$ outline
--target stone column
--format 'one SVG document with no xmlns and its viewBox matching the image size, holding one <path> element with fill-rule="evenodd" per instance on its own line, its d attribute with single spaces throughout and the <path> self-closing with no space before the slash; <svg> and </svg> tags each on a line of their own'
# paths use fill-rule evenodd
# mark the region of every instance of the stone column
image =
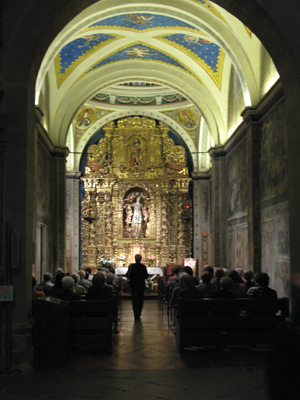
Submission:
<svg viewBox="0 0 300 400">
<path fill-rule="evenodd" d="M 79 201 L 79 188 L 80 182 L 79 178 L 82 172 L 73 171 L 67 173 L 66 189 L 66 234 L 65 241 L 66 245 L 65 264 L 65 272 L 72 273 L 78 271 L 79 267 L 79 221 L 80 217 L 79 212 L 80 208 Z"/>
<path fill-rule="evenodd" d="M 212 247 L 211 224 L 211 208 L 210 181 L 210 177 L 208 173 L 193 173 L 192 175 L 194 179 L 193 184 L 193 199 L 194 225 L 193 250 L 194 258 L 198 258 L 198 273 L 201 274 L 204 265 L 208 264 L 212 264 Z"/>
<path fill-rule="evenodd" d="M 250 268 L 253 268 L 253 272 L 256 273 L 261 271 L 261 228 L 260 205 L 260 163 L 261 141 L 261 126 L 258 122 L 258 113 L 255 109 L 248 108 L 243 114 L 244 121 L 247 123 L 247 136 L 249 152 L 249 166 L 250 164 L 249 178 L 250 186 L 249 184 L 248 213 L 248 264 Z"/>
<path fill-rule="evenodd" d="M 223 147 L 217 147 L 210 150 L 210 155 L 212 158 L 212 168 L 211 191 L 212 223 L 212 239 L 213 247 L 212 251 L 213 255 L 212 266 L 217 268 L 226 266 L 226 227 L 225 192 L 225 151 Z"/>
<path fill-rule="evenodd" d="M 66 223 L 66 158 L 68 154 L 68 148 L 55 148 L 52 153 L 51 168 L 51 192 L 52 202 L 53 230 L 52 234 L 53 240 L 53 269 L 60 268 L 64 269 L 65 259 L 65 245 Z"/>
</svg>

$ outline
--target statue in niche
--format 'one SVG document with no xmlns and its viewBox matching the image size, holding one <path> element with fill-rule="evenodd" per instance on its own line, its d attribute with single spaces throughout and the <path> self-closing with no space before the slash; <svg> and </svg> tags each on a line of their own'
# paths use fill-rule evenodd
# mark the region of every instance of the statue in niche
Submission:
<svg viewBox="0 0 300 400">
<path fill-rule="evenodd" d="M 142 162 L 142 146 L 139 139 L 135 139 L 133 144 L 131 145 L 130 150 L 131 150 L 129 163 L 133 166 L 140 166 Z"/>
<path fill-rule="evenodd" d="M 140 202 L 140 197 L 137 197 L 136 202 L 132 204 L 133 213 L 131 227 L 131 237 L 136 238 L 144 237 L 143 230 L 142 232 L 143 213 L 142 215 L 143 206 Z"/>
<path fill-rule="evenodd" d="M 126 231 L 125 233 L 125 237 L 140 238 L 146 237 L 148 225 L 150 217 L 149 207 L 147 205 L 143 204 L 142 200 L 145 197 L 137 192 L 134 192 L 128 196 L 125 200 L 124 209 L 124 226 Z"/>
</svg>

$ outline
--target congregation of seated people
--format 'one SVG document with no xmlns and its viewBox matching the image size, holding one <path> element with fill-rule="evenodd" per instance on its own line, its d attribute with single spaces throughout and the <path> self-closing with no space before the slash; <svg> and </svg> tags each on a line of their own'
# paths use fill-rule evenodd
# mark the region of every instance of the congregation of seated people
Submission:
<svg viewBox="0 0 300 400">
<path fill-rule="evenodd" d="M 226 268 L 213 268 L 209 265 L 204 266 L 200 279 L 194 276 L 192 268 L 188 266 L 183 267 L 179 265 L 172 268 L 172 274 L 166 277 L 166 282 L 169 286 L 170 292 L 170 302 L 171 306 L 176 306 L 179 298 L 223 298 L 244 298 L 248 297 L 259 298 L 277 298 L 277 292 L 269 287 L 269 276 L 265 273 L 258 273 L 254 275 L 251 270 L 243 271 L 240 267 L 233 271 Z M 96 300 L 112 298 L 113 294 L 118 292 L 118 279 L 112 266 L 97 268 L 97 273 L 93 276 L 90 268 L 82 269 L 75 273 L 69 274 L 65 274 L 61 268 L 56 269 L 53 277 L 48 272 L 43 275 L 43 280 L 38 285 L 34 276 L 33 277 L 32 295 L 33 299 L 45 296 L 52 296 L 64 300 L 78 300 L 83 298 Z"/>
<path fill-rule="evenodd" d="M 172 268 L 172 274 L 166 277 L 166 282 L 169 286 L 170 294 L 170 305 L 175 308 L 179 298 L 222 298 L 226 299 L 237 298 L 277 298 L 277 292 L 273 289 L 269 288 L 269 276 L 265 273 L 259 273 L 254 275 L 251 270 L 243 271 L 242 267 L 235 270 L 229 270 L 226 268 L 219 268 L 213 269 L 210 265 L 205 265 L 199 281 L 194 275 L 191 267 L 176 266 Z"/>
<path fill-rule="evenodd" d="M 50 296 L 68 301 L 85 299 L 88 300 L 104 300 L 113 298 L 113 295 L 118 292 L 118 280 L 112 267 L 110 268 L 98 268 L 97 274 L 93 275 L 90 268 L 82 269 L 75 273 L 69 274 L 65 274 L 61 268 L 57 268 L 52 279 L 52 274 L 48 273 L 44 274 L 42 282 L 37 285 L 37 279 L 32 275 L 32 300 L 37 299 L 41 297 Z"/>
</svg>

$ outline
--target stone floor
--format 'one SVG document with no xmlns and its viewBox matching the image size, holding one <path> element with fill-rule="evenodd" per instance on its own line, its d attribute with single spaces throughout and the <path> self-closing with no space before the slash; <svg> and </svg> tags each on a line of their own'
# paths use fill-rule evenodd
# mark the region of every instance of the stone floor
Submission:
<svg viewBox="0 0 300 400">
<path fill-rule="evenodd" d="M 0 400 L 88 400 L 92 399 L 145 400 L 151 399 L 174 400 L 189 400 L 193 399 L 210 400 L 268 400 L 264 383 L 264 363 L 268 356 L 268 349 L 232 348 L 228 349 L 212 348 L 187 348 L 181 356 L 177 353 L 174 332 L 168 327 L 167 318 L 156 299 L 146 299 L 141 320 L 134 321 L 130 299 L 121 300 L 119 333 L 114 335 L 114 354 L 110 356 L 102 353 L 72 353 L 64 367 L 36 368 L 29 372 L 16 372 L 0 375 Z"/>
</svg>

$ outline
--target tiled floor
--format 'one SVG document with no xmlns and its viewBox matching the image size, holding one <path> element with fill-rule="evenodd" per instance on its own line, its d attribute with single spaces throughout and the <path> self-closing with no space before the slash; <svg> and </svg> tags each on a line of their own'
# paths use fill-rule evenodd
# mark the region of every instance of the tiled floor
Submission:
<svg viewBox="0 0 300 400">
<path fill-rule="evenodd" d="M 25 373 L 13 373 L 0 376 L 0 400 L 88 400 L 93 399 L 144 400 L 153 399 L 188 400 L 192 399 L 211 400 L 223 399 L 232 400 L 269 400 L 264 388 L 264 362 L 268 354 L 268 350 L 253 350 L 245 348 L 225 349 L 188 349 L 180 356 L 177 351 L 174 333 L 168 327 L 166 314 L 161 309 L 157 299 L 146 299 L 142 316 L 140 321 L 134 321 L 130 299 L 122 300 L 120 315 L 119 333 L 114 336 L 114 355 L 110 356 L 102 353 L 72 354 L 64 367 L 41 368 Z"/>
</svg>

